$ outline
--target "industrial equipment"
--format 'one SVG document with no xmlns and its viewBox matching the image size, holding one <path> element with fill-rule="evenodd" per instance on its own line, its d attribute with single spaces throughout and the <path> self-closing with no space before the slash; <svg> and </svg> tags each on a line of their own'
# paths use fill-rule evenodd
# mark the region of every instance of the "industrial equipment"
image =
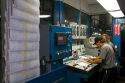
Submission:
<svg viewBox="0 0 125 83">
<path fill-rule="evenodd" d="M 62 59 L 64 58 L 72 55 L 72 30 L 73 29 L 64 27 L 56 26 L 42 26 L 44 25 L 40 26 L 40 56 L 41 74 L 44 74 L 54 70 L 58 68 L 63 66 L 63 61 Z M 46 35 L 46 39 L 45 37 Z"/>
<path fill-rule="evenodd" d="M 87 62 L 84 60 L 83 59 L 95 57 L 90 55 L 84 54 L 83 53 L 85 50 L 84 44 L 78 45 L 79 46 L 75 45 L 76 46 L 72 47 L 72 41 L 77 40 L 78 39 L 74 39 L 72 40 L 72 28 L 68 28 L 57 26 L 44 26 L 44 28 L 42 24 L 42 27 L 40 27 L 40 47 L 40 52 L 41 72 L 41 76 L 28 82 L 28 83 L 32 83 L 41 82 L 41 81 L 47 83 L 80 83 L 81 79 L 85 80 L 83 81 L 87 80 L 96 72 L 97 68 L 97 64 L 91 64 Z M 77 56 L 72 56 L 72 52 L 73 52 L 76 51 L 76 55 L 79 55 Z M 74 28 L 77 29 L 77 27 Z M 46 34 L 46 39 L 45 37 Z M 78 29 L 79 31 L 79 28 Z"/>
<path fill-rule="evenodd" d="M 51 26 L 50 29 L 50 61 L 52 61 L 62 59 L 64 58 L 72 55 L 72 35 L 71 31 L 73 31 L 69 28 L 59 27 L 55 26 Z"/>
</svg>

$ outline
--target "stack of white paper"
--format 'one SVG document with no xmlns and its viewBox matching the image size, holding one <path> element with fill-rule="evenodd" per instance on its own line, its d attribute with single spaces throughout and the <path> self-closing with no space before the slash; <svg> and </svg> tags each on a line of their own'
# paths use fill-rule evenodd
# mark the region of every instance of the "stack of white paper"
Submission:
<svg viewBox="0 0 125 83">
<path fill-rule="evenodd" d="M 39 60 L 28 60 L 30 61 L 25 61 L 13 63 L 8 64 L 10 65 L 10 69 L 9 74 L 11 74 L 22 71 L 27 70 L 29 70 L 36 67 L 39 67 Z"/>
<path fill-rule="evenodd" d="M 11 16 L 11 19 L 17 19 L 23 21 L 24 21 L 24 27 L 26 27 L 26 26 L 25 22 L 29 22 L 35 24 L 39 24 L 39 20 L 38 17 L 39 19 L 38 15 L 34 15 L 30 13 L 26 12 L 23 11 L 16 8 L 13 8 L 13 16 Z"/>
<path fill-rule="evenodd" d="M 29 60 L 38 60 L 39 59 L 39 51 L 26 51 L 26 52 L 23 52 L 23 51 L 18 51 L 18 52 L 9 52 L 9 63 L 14 63 L 15 62 L 27 61 L 28 60 L 29 61 Z M 26 57 L 25 54 L 27 54 Z M 24 56 L 23 55 L 24 55 Z"/>
<path fill-rule="evenodd" d="M 40 38 L 39 29 L 39 23 L 40 21 L 38 15 L 39 17 L 39 4 L 40 6 L 39 0 L 15 0 L 12 2 L 13 0 L 7 0 L 7 7 L 6 16 L 7 22 L 5 25 L 6 27 L 5 32 L 5 47 L 6 53 L 5 51 L 6 59 L 6 82 L 11 83 L 21 83 L 39 76 L 40 74 L 40 70 L 39 65 L 40 67 L 39 60 L 39 42 Z"/>
<path fill-rule="evenodd" d="M 30 51 L 39 50 L 39 43 L 35 42 L 30 41 L 32 42 L 26 41 L 9 41 L 9 49 L 10 53 L 12 51 Z"/>
<path fill-rule="evenodd" d="M 18 5 L 17 8 L 24 11 L 29 11 L 27 12 L 31 13 L 35 15 L 39 15 L 39 6 L 40 4 L 36 1 L 38 0 L 29 0 L 30 3 L 27 2 L 23 0 L 17 0 L 14 2 Z M 26 7 L 27 5 L 27 9 Z M 33 7 L 33 5 L 34 5 L 34 6 Z"/>
<path fill-rule="evenodd" d="M 10 23 L 9 28 L 13 30 L 14 29 L 15 30 L 24 31 L 38 33 L 39 31 L 39 27 L 38 29 L 39 25 L 34 24 L 30 23 L 27 23 L 25 28 L 24 26 L 25 24 L 23 21 L 15 19 L 10 19 Z"/>
<path fill-rule="evenodd" d="M 25 40 L 30 41 L 38 42 L 40 39 L 39 40 L 40 36 L 39 38 L 39 33 L 33 33 L 25 31 L 26 32 L 22 31 L 14 30 L 10 30 L 10 40 L 21 41 Z"/>
<path fill-rule="evenodd" d="M 41 71 L 39 69 L 39 67 L 38 67 L 28 70 L 18 72 L 11 74 L 10 75 L 9 79 L 10 81 L 8 82 L 13 83 L 24 83 L 26 81 L 30 80 L 32 78 L 38 77 L 39 76 L 39 72 L 37 71 Z"/>
<path fill-rule="evenodd" d="M 82 67 L 88 67 L 89 64 L 84 62 L 77 62 L 79 63 L 75 63 Z"/>
</svg>

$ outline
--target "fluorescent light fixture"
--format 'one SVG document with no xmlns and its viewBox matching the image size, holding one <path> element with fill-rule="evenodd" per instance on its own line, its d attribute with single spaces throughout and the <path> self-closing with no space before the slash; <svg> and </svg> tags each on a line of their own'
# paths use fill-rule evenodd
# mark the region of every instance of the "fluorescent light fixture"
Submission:
<svg viewBox="0 0 125 83">
<path fill-rule="evenodd" d="M 39 15 L 39 18 L 47 18 L 51 17 L 51 15 Z"/>
<path fill-rule="evenodd" d="M 120 9 L 119 5 L 117 1 L 118 0 L 97 0 L 106 10 L 107 11 L 114 17 L 116 18 L 120 17 L 124 17 L 124 15 Z"/>
<path fill-rule="evenodd" d="M 123 15 L 122 11 L 118 10 L 120 11 L 117 11 L 109 12 L 112 16 L 116 18 L 120 17 L 124 17 L 124 13 Z"/>
<path fill-rule="evenodd" d="M 118 4 L 117 0 L 96 0 L 108 11 L 120 10 L 120 8 Z"/>
</svg>

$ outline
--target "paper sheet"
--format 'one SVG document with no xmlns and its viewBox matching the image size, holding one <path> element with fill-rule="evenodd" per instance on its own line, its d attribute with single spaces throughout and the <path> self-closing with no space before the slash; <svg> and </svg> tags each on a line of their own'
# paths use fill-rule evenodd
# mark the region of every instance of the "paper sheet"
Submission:
<svg viewBox="0 0 125 83">
<path fill-rule="evenodd" d="M 26 41 L 24 40 L 35 42 L 39 42 L 40 39 L 39 34 L 40 33 L 33 33 L 25 31 L 26 32 L 14 30 L 10 30 L 10 40 L 12 41 L 16 40 L 14 41 Z"/>
<path fill-rule="evenodd" d="M 25 23 L 24 22 L 16 19 L 10 19 L 10 24 L 9 29 L 23 31 L 31 32 L 36 33 L 34 32 L 39 33 L 39 27 L 38 29 L 39 25 L 33 24 L 28 22 L 25 26 Z"/>
<path fill-rule="evenodd" d="M 24 3 L 26 3 L 26 2 L 32 5 L 33 6 L 34 6 L 39 8 L 40 4 L 38 0 L 37 0 L 16 0 L 14 1 L 19 3 L 21 1 Z"/>
<path fill-rule="evenodd" d="M 38 16 L 39 14 L 39 4 L 40 6 L 39 0 L 7 0 L 7 5 L 6 18 L 4 39 L 5 39 L 5 45 L 4 45 L 6 65 L 5 74 L 5 82 L 10 83 L 23 83 L 28 80 L 32 79 L 39 76 L 40 74 L 40 70 L 39 65 L 40 67 L 39 58 L 39 41 L 40 39 L 39 34 L 40 36 L 39 29 L 39 24 L 40 20 Z"/>
<path fill-rule="evenodd" d="M 11 16 L 11 19 L 17 19 L 22 21 L 26 23 L 27 22 L 29 22 L 33 24 L 39 24 L 39 17 L 37 15 L 33 15 L 30 13 L 23 11 L 20 10 L 16 8 L 13 8 L 13 16 Z"/>
<path fill-rule="evenodd" d="M 35 2 L 34 3 L 32 1 L 32 0 L 28 0 L 31 1 L 31 2 L 31 3 L 27 2 L 26 0 L 15 0 L 15 4 L 16 6 L 15 7 L 21 10 L 23 10 L 35 15 L 39 15 L 39 4 L 37 3 L 35 4 L 36 1 L 36 0 L 34 0 Z M 31 4 L 32 2 L 33 3 L 33 4 Z"/>
<path fill-rule="evenodd" d="M 32 79 L 39 76 L 39 70 L 40 72 L 39 67 L 35 67 L 37 68 L 32 69 L 19 72 L 11 74 L 10 75 L 10 80 L 9 78 L 10 82 L 11 83 L 24 83 L 24 82 Z"/>
<path fill-rule="evenodd" d="M 90 64 L 82 62 L 77 62 L 79 63 L 75 63 L 78 64 L 79 66 L 83 66 L 86 67 Z"/>
<path fill-rule="evenodd" d="M 21 62 L 9 63 L 10 68 L 9 73 L 10 74 L 23 71 L 25 70 L 29 70 L 35 67 L 39 67 L 39 60 L 37 58 L 36 60 L 32 60 L 26 61 Z"/>
<path fill-rule="evenodd" d="M 17 51 L 32 51 L 39 50 L 39 43 L 26 41 L 9 41 L 9 50 L 10 52 Z"/>
<path fill-rule="evenodd" d="M 23 51 L 19 52 L 20 51 L 16 52 L 9 52 L 9 61 L 10 63 L 15 62 L 27 61 L 31 60 L 35 60 L 35 59 L 39 60 L 39 51 L 25 51 L 27 52 Z"/>
</svg>

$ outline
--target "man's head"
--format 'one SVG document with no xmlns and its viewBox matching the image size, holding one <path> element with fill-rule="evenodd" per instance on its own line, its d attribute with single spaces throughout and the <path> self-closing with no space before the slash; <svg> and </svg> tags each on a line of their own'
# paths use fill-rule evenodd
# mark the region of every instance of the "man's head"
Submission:
<svg viewBox="0 0 125 83">
<path fill-rule="evenodd" d="M 108 34 L 102 34 L 102 39 L 103 37 L 102 41 L 105 42 L 110 42 L 110 38 Z"/>
<path fill-rule="evenodd" d="M 98 46 L 96 47 L 101 47 L 103 45 L 101 44 L 105 42 L 101 41 L 104 39 L 100 36 L 95 38 L 95 43 L 93 44 Z"/>
</svg>

